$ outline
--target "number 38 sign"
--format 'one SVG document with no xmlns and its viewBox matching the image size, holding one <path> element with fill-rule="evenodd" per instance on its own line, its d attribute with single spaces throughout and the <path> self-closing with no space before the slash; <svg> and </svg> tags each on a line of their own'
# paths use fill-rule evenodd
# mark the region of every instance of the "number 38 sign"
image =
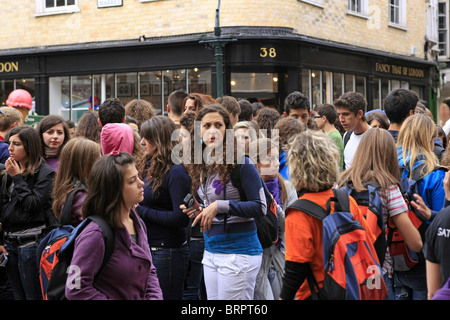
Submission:
<svg viewBox="0 0 450 320">
<path fill-rule="evenodd" d="M 264 58 L 268 57 L 271 58 L 275 58 L 277 55 L 276 49 L 273 47 L 261 47 L 260 50 L 260 57 Z"/>
</svg>

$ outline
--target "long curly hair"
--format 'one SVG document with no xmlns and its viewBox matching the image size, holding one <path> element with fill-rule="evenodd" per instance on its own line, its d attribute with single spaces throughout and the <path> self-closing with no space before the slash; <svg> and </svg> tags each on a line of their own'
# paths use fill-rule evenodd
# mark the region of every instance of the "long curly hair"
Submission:
<svg viewBox="0 0 450 320">
<path fill-rule="evenodd" d="M 191 189 L 191 193 L 195 193 L 199 185 L 203 185 L 205 182 L 208 175 L 218 172 L 220 181 L 224 186 L 229 178 L 232 170 L 233 170 L 237 163 L 237 157 L 236 146 L 234 142 L 234 134 L 230 120 L 228 111 L 218 104 L 212 104 L 214 105 L 204 106 L 196 115 L 194 123 L 190 131 L 192 144 L 191 145 L 191 163 L 184 164 L 192 181 Z M 201 141 L 201 123 L 202 119 L 207 113 L 219 113 L 222 117 L 224 121 L 226 132 L 223 138 L 222 151 L 219 156 L 221 160 L 216 157 L 216 161 L 210 163 L 204 160 L 204 156 L 207 147 L 203 142 L 201 146 L 201 161 L 196 161 L 199 157 L 198 151 L 195 147 L 195 141 Z M 227 141 L 232 141 L 233 150 L 227 150 L 230 144 L 224 143 Z M 233 134 L 233 137 L 227 137 L 228 134 Z"/>
</svg>

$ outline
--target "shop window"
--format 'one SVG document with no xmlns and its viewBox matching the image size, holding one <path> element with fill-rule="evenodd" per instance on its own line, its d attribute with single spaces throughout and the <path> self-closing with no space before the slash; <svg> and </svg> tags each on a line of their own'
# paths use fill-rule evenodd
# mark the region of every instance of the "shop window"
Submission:
<svg viewBox="0 0 450 320">
<path fill-rule="evenodd" d="M 137 99 L 138 95 L 138 90 L 137 85 L 138 81 L 136 72 L 131 72 L 129 73 L 120 73 L 116 74 L 116 95 L 119 100 L 125 105 L 132 100 Z"/>
<path fill-rule="evenodd" d="M 98 74 L 93 76 L 93 81 L 94 99 L 89 99 L 90 108 L 97 110 L 100 103 L 108 98 L 116 97 L 115 92 L 116 92 L 115 87 L 115 74 Z"/>
<path fill-rule="evenodd" d="M 21 78 L 23 79 L 0 80 L 0 106 L 6 106 L 6 101 L 9 95 L 13 90 L 18 89 L 23 89 L 29 92 L 33 98 L 33 105 L 32 109 L 34 110 L 35 85 L 35 81 L 34 78 Z"/>
<path fill-rule="evenodd" d="M 269 94 L 278 93 L 278 82 L 279 78 L 277 73 L 231 73 L 231 93 L 234 94 L 241 95 L 256 94 L 262 96 Z M 192 91 L 192 88 L 189 89 Z"/>
<path fill-rule="evenodd" d="M 411 90 L 417 93 L 419 97 L 420 100 L 424 99 L 423 98 L 423 94 L 424 88 L 422 86 L 412 85 L 411 86 Z"/>
<path fill-rule="evenodd" d="M 380 108 L 381 102 L 381 83 L 379 78 L 374 78 L 373 81 L 373 90 L 372 88 L 373 100 L 371 104 L 369 100 L 368 102 L 368 110 L 376 109 Z"/>
<path fill-rule="evenodd" d="M 41 15 L 56 14 L 71 13 L 79 11 L 78 0 L 36 0 L 36 14 L 37 16 Z"/>
<path fill-rule="evenodd" d="M 363 76 L 355 76 L 355 91 L 361 94 L 365 97 L 366 97 L 366 78 Z"/>
<path fill-rule="evenodd" d="M 306 95 L 311 102 L 311 89 L 310 91 L 311 83 L 311 70 L 307 69 L 302 69 L 302 93 Z"/>
<path fill-rule="evenodd" d="M 353 91 L 355 90 L 354 81 L 354 75 L 349 74 L 345 74 L 344 78 L 344 82 L 345 88 L 344 92 L 348 92 Z"/>
<path fill-rule="evenodd" d="M 14 80 L 0 80 L 0 100 L 1 106 L 6 106 L 6 102 L 10 93 L 14 90 Z"/>
<path fill-rule="evenodd" d="M 333 73 L 333 101 L 339 98 L 344 92 L 344 74 L 340 73 Z"/>
<path fill-rule="evenodd" d="M 390 90 L 390 83 L 389 79 L 383 78 L 380 80 L 381 84 L 381 96 L 379 108 L 382 109 L 384 109 L 384 101 L 387 95 L 389 94 Z"/>
<path fill-rule="evenodd" d="M 311 108 L 313 108 L 317 105 L 322 103 L 322 80 L 321 82 L 322 72 L 319 70 L 312 70 L 311 73 L 311 87 L 312 95 Z"/>
</svg>

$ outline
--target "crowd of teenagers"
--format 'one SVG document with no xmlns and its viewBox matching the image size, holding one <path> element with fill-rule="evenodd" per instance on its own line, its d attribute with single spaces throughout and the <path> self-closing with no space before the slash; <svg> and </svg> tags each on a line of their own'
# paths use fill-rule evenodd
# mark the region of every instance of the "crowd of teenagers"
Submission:
<svg viewBox="0 0 450 320">
<path fill-rule="evenodd" d="M 383 109 L 367 112 L 366 98 L 357 92 L 347 92 L 330 104 L 311 106 L 307 96 L 297 90 L 287 96 L 280 112 L 273 108 L 228 96 L 215 99 L 208 95 L 175 91 L 168 98 L 167 115 L 157 115 L 151 104 L 143 100 L 133 100 L 125 105 L 117 98 L 106 99 L 97 110 L 85 113 L 76 126 L 57 115 L 46 115 L 35 128 L 23 125 L 22 116 L 13 105 L 0 108 L 0 173 L 0 252 L 6 255 L 6 264 L 0 267 L 0 299 L 41 300 L 43 296 L 39 275 L 39 244 L 50 231 L 64 223 L 76 227 L 89 217 L 98 216 L 113 229 L 114 251 L 104 262 L 107 249 L 101 225 L 94 220 L 85 226 L 75 240 L 71 265 L 77 267 L 77 286 L 68 277 L 64 296 L 70 300 L 114 299 L 120 300 L 283 300 L 325 298 L 326 274 L 323 249 L 324 221 L 296 206 L 299 198 L 313 203 L 332 216 L 336 208 L 337 189 L 349 193 L 347 209 L 366 237 L 381 271 L 386 300 L 450 299 L 450 212 L 446 205 L 450 199 L 450 154 L 447 150 L 447 137 L 435 123 L 431 114 L 412 90 L 395 89 L 385 97 Z M 266 215 L 273 200 L 276 204 L 277 239 L 269 245 L 261 245 L 256 221 Z M 382 218 L 381 236 L 355 196 L 366 191 L 376 193 Z M 401 235 L 411 255 L 417 256 L 412 265 L 394 253 L 392 234 Z M 402 183 L 405 179 L 417 181 L 417 193 L 408 201 Z M 69 194 L 75 193 L 68 209 L 64 210 Z M 420 217 L 420 228 L 410 213 Z M 63 216 L 62 212 L 70 212 L 70 218 Z"/>
</svg>

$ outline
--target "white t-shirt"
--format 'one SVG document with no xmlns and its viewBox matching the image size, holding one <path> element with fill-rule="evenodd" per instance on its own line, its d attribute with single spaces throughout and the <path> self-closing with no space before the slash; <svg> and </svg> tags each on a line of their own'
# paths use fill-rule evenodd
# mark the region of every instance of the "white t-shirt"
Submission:
<svg viewBox="0 0 450 320">
<path fill-rule="evenodd" d="M 444 131 L 447 136 L 450 132 L 450 119 L 448 119 L 442 128 Z"/>
<path fill-rule="evenodd" d="M 350 138 L 347 143 L 344 149 L 344 157 L 345 169 L 346 169 L 350 168 L 353 158 L 364 132 L 360 134 L 356 134 L 352 131 Z M 349 133 L 347 132 L 344 136 L 345 138 L 345 135 Z"/>
</svg>

